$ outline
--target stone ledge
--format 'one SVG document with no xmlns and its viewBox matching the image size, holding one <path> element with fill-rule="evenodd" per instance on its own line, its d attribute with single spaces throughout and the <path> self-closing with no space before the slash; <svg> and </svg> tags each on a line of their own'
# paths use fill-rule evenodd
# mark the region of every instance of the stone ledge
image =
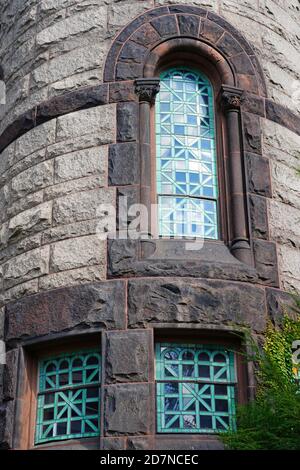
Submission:
<svg viewBox="0 0 300 470">
<path fill-rule="evenodd" d="M 33 338 L 63 331 L 96 328 L 124 329 L 125 325 L 125 283 L 121 281 L 114 281 L 110 282 L 100 282 L 56 289 L 45 293 L 39 293 L 6 305 L 5 336 L 6 341 L 20 341 L 26 338 Z"/>
</svg>

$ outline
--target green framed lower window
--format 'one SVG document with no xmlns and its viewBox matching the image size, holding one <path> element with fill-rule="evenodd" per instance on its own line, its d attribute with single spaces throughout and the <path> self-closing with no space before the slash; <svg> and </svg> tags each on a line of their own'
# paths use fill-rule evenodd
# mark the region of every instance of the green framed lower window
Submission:
<svg viewBox="0 0 300 470">
<path fill-rule="evenodd" d="M 101 372 L 101 357 L 98 351 L 89 350 L 67 354 L 45 359 L 39 362 L 37 408 L 35 443 L 37 444 L 54 441 L 97 436 L 100 434 L 100 394 Z"/>
<path fill-rule="evenodd" d="M 157 343 L 156 348 L 156 377 L 157 411 L 157 432 L 162 433 L 216 433 L 235 428 L 235 411 L 236 379 L 234 352 L 217 346 L 167 343 Z"/>
</svg>

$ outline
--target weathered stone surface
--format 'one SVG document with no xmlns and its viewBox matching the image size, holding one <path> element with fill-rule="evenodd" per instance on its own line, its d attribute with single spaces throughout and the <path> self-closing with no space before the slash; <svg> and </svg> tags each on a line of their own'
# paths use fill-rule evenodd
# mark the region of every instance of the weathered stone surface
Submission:
<svg viewBox="0 0 300 470">
<path fill-rule="evenodd" d="M 38 278 L 25 282 L 23 282 L 9 289 L 4 289 L 0 295 L 0 305 L 4 305 L 12 301 L 14 301 L 33 294 L 37 293 L 39 289 L 39 280 Z"/>
<path fill-rule="evenodd" d="M 279 287 L 279 282 L 277 266 L 277 259 L 276 244 L 272 242 L 261 240 L 254 240 L 253 244 L 255 260 L 255 265 L 260 277 L 266 285 L 270 285 L 275 287 Z"/>
<path fill-rule="evenodd" d="M 13 442 L 13 436 L 14 414 L 14 402 L 12 399 L 11 401 L 7 401 L 0 404 L 0 449 L 11 449 Z"/>
<path fill-rule="evenodd" d="M 119 82 L 111 83 L 109 89 L 109 100 L 111 103 L 120 102 L 131 101 L 135 101 L 137 100 L 137 96 L 134 90 L 134 82 L 132 81 L 128 81 L 124 82 Z"/>
<path fill-rule="evenodd" d="M 104 419 L 105 435 L 120 435 L 124 434 L 129 435 L 149 434 L 153 427 L 153 409 L 152 386 L 147 384 L 128 384 L 126 385 L 115 385 L 106 387 L 105 394 L 105 410 Z"/>
<path fill-rule="evenodd" d="M 155 30 L 159 33 L 161 37 L 166 37 L 176 35 L 178 34 L 178 29 L 176 20 L 175 16 L 171 15 L 167 16 L 164 16 L 160 18 L 154 19 L 151 23 Z"/>
<path fill-rule="evenodd" d="M 136 42 L 145 46 L 145 45 L 154 44 L 160 40 L 160 36 L 159 35 L 152 26 L 148 23 L 146 23 L 146 24 L 142 26 L 131 36 L 131 40 Z"/>
<path fill-rule="evenodd" d="M 280 289 L 267 288 L 266 291 L 267 303 L 268 311 L 271 321 L 276 325 L 281 325 L 284 315 L 289 314 L 293 315 L 291 308 L 295 306 L 293 298 L 290 293 L 279 290 Z"/>
<path fill-rule="evenodd" d="M 42 244 L 47 244 L 67 239 L 88 235 L 92 235 L 96 233 L 98 223 L 98 219 L 94 219 L 90 220 L 85 220 L 80 222 L 68 224 L 61 225 L 49 229 L 44 231 L 42 235 Z M 0 257 L 1 260 L 1 254 Z"/>
<path fill-rule="evenodd" d="M 263 289 L 245 284 L 209 280 L 181 280 L 170 278 L 147 281 L 148 280 L 134 280 L 129 282 L 128 312 L 129 324 L 133 328 L 154 324 L 169 324 L 214 325 L 214 327 L 226 326 L 250 326 L 256 331 L 262 332 L 265 327 L 266 309 Z"/>
<path fill-rule="evenodd" d="M 138 105 L 135 103 L 122 103 L 117 105 L 117 141 L 120 142 L 132 141 L 136 141 L 138 136 Z"/>
<path fill-rule="evenodd" d="M 272 186 L 274 197 L 278 201 L 288 205 L 296 208 L 300 211 L 300 179 L 299 174 L 294 168 L 280 162 L 271 161 L 272 181 Z"/>
<path fill-rule="evenodd" d="M 244 134 L 245 138 L 244 140 L 245 144 L 245 149 L 250 152 L 261 154 L 262 149 L 261 138 L 260 119 L 256 116 L 252 114 L 248 113 L 242 113 L 243 119 Z"/>
<path fill-rule="evenodd" d="M 183 35 L 188 34 L 186 35 L 194 36 L 198 37 L 200 21 L 199 17 L 190 15 L 178 15 L 178 21 L 180 32 Z"/>
<path fill-rule="evenodd" d="M 277 201 L 273 200 L 270 200 L 268 205 L 269 210 L 270 230 L 271 239 L 277 241 L 282 244 L 288 244 L 296 248 L 300 248 L 300 210 L 290 206 Z"/>
<path fill-rule="evenodd" d="M 260 238 L 267 239 L 269 234 L 268 221 L 267 201 L 265 197 L 251 195 L 249 198 L 250 206 L 250 214 L 252 230 L 252 235 L 256 238 Z"/>
<path fill-rule="evenodd" d="M 55 142 L 56 120 L 52 120 L 33 129 L 25 134 L 16 141 L 16 159 L 19 160 L 32 153 Z"/>
<path fill-rule="evenodd" d="M 53 165 L 53 161 L 46 161 L 32 167 L 21 173 L 12 179 L 11 186 L 11 192 L 12 198 L 17 199 L 22 198 L 31 192 L 35 192 L 52 184 L 53 184 L 53 178 L 54 172 Z"/>
<path fill-rule="evenodd" d="M 142 331 L 108 332 L 106 335 L 106 383 L 127 382 L 147 382 L 149 375 L 150 350 L 151 340 L 150 331 Z"/>
<path fill-rule="evenodd" d="M 139 168 L 138 147 L 136 143 L 123 143 L 121 144 L 111 145 L 109 149 L 108 177 L 109 185 L 120 185 L 137 184 L 139 181 Z"/>
<path fill-rule="evenodd" d="M 47 202 L 21 213 L 10 219 L 7 225 L 6 233 L 4 234 L 5 244 L 9 242 L 15 242 L 21 238 L 29 236 L 46 229 L 46 228 L 50 227 L 52 219 L 52 202 Z"/>
<path fill-rule="evenodd" d="M 115 197 L 115 193 L 113 189 L 102 188 L 100 189 L 78 193 L 71 194 L 56 200 L 54 203 L 53 214 L 53 224 L 56 225 L 65 224 L 98 218 L 101 219 L 104 215 L 100 205 L 114 205 Z"/>
<path fill-rule="evenodd" d="M 129 42 L 126 42 L 121 51 L 119 58 L 122 61 L 127 62 L 131 62 L 142 63 L 148 51 L 145 47 L 139 44 L 137 44 L 131 41 L 127 41 Z"/>
<path fill-rule="evenodd" d="M 116 115 L 115 106 L 111 104 L 74 112 L 58 118 L 57 121 L 57 141 L 73 138 L 87 134 L 99 133 L 103 144 L 113 142 L 115 137 L 115 125 Z"/>
<path fill-rule="evenodd" d="M 106 7 L 99 6 L 96 8 L 81 12 L 75 15 L 70 16 L 62 21 L 56 22 L 54 24 L 38 33 L 36 39 L 38 47 L 45 48 L 49 45 L 52 45 L 69 37 L 97 29 L 98 33 L 105 32 L 107 17 L 107 12 Z"/>
<path fill-rule="evenodd" d="M 46 247 L 39 248 L 20 255 L 3 264 L 3 278 L 4 288 L 7 289 L 21 283 L 23 283 L 32 279 L 47 274 L 49 269 L 49 246 L 44 246 Z"/>
<path fill-rule="evenodd" d="M 226 246 L 221 244 L 214 244 L 206 243 L 205 249 L 192 249 L 186 249 L 186 243 L 182 241 L 156 240 L 144 241 L 141 248 L 138 241 L 131 239 L 124 240 L 109 240 L 108 245 L 108 272 L 111 277 L 130 276 L 141 276 L 148 277 L 167 276 L 190 277 L 208 278 L 217 279 L 226 279 L 250 282 L 258 282 L 258 277 L 256 271 L 245 264 L 238 262 L 231 254 Z M 142 258 L 140 256 L 141 249 L 144 254 Z"/>
<path fill-rule="evenodd" d="M 278 253 L 279 269 L 282 286 L 285 290 L 290 291 L 300 291 L 300 255 L 299 248 L 296 249 L 288 246 L 289 245 L 278 245 Z"/>
<path fill-rule="evenodd" d="M 224 32 L 224 29 L 213 22 L 207 19 L 206 19 L 201 22 L 200 38 L 201 37 L 203 37 L 209 40 L 210 42 L 215 43 L 220 39 Z"/>
<path fill-rule="evenodd" d="M 252 192 L 266 197 L 271 197 L 271 186 L 270 171 L 269 162 L 266 158 L 262 158 L 255 154 L 247 153 L 246 156 L 247 169 L 249 189 L 251 193 Z"/>
<path fill-rule="evenodd" d="M 3 396 L 4 400 L 12 400 L 16 398 L 17 387 L 18 371 L 18 367 L 19 349 L 13 349 L 6 352 L 6 363 L 4 367 L 3 388 Z"/>
<path fill-rule="evenodd" d="M 230 34 L 226 33 L 225 33 L 218 42 L 218 48 L 229 57 L 234 56 L 242 52 L 243 50 L 241 46 Z"/>
<path fill-rule="evenodd" d="M 39 291 L 45 291 L 62 287 L 62 286 L 67 287 L 78 285 L 82 285 L 88 283 L 102 281 L 106 279 L 106 267 L 103 263 L 100 265 L 85 266 L 78 268 L 49 274 L 39 279 Z"/>
<path fill-rule="evenodd" d="M 40 293 L 7 305 L 6 328 L 6 341 L 16 340 L 28 337 L 36 337 L 63 331 L 96 328 L 124 329 L 125 323 L 125 287 L 123 281 L 113 281 L 108 283 L 102 282 L 57 289 L 50 292 Z"/>
<path fill-rule="evenodd" d="M 106 146 L 98 147 L 86 149 L 64 155 L 55 159 L 55 163 L 54 167 L 55 175 L 54 179 L 55 183 L 58 183 L 79 178 L 86 177 L 92 175 L 99 175 L 99 185 L 102 186 L 106 184 L 106 174 L 108 150 Z"/>
<path fill-rule="evenodd" d="M 6 148 L 0 155 L 0 175 L 2 175 L 7 171 L 9 167 L 13 165 L 15 153 L 15 142 L 14 142 Z M 2 178 L 0 178 L 0 183 L 2 183 Z"/>
<path fill-rule="evenodd" d="M 73 238 L 55 243 L 51 246 L 50 261 L 50 268 L 51 272 L 58 272 L 77 268 L 85 266 L 100 265 L 105 263 L 106 257 L 106 246 L 105 241 L 101 240 L 97 235 L 91 235 L 77 238 Z"/>
</svg>

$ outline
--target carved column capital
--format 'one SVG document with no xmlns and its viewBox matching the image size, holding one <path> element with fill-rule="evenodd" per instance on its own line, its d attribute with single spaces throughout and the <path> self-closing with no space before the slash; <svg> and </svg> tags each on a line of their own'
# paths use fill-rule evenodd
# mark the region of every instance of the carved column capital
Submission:
<svg viewBox="0 0 300 470">
<path fill-rule="evenodd" d="M 160 88 L 160 79 L 158 78 L 143 78 L 135 80 L 135 92 L 139 97 L 140 101 L 145 101 L 150 103 L 151 104 L 155 101 L 155 97 L 158 92 L 159 92 Z"/>
<path fill-rule="evenodd" d="M 243 90 L 242 90 L 238 88 L 225 85 L 222 85 L 220 95 L 222 105 L 225 110 L 225 111 L 229 111 L 240 110 L 241 105 L 243 101 Z"/>
</svg>

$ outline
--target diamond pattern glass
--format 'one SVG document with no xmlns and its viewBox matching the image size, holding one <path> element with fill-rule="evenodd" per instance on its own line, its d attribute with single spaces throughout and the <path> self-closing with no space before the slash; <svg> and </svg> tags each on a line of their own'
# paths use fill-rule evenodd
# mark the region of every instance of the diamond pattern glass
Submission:
<svg viewBox="0 0 300 470">
<path fill-rule="evenodd" d="M 85 351 L 80 353 L 66 354 L 58 357 L 39 361 L 39 387 L 37 413 L 36 438 L 36 444 L 45 442 L 75 438 L 98 436 L 100 432 L 100 354 L 96 351 Z"/>
<path fill-rule="evenodd" d="M 229 429 L 235 429 L 235 389 L 236 385 L 234 359 L 234 353 L 225 349 L 214 346 L 164 344 L 158 343 L 156 347 L 157 424 L 159 433 L 215 433 L 225 431 Z"/>
<path fill-rule="evenodd" d="M 216 160 L 215 131 L 214 116 L 213 91 L 211 83 L 205 76 L 187 68 L 183 67 L 169 70 L 161 74 L 161 88 L 156 100 L 157 188 L 159 211 L 159 232 L 161 236 L 182 236 L 218 239 L 217 207 L 218 191 Z"/>
</svg>

